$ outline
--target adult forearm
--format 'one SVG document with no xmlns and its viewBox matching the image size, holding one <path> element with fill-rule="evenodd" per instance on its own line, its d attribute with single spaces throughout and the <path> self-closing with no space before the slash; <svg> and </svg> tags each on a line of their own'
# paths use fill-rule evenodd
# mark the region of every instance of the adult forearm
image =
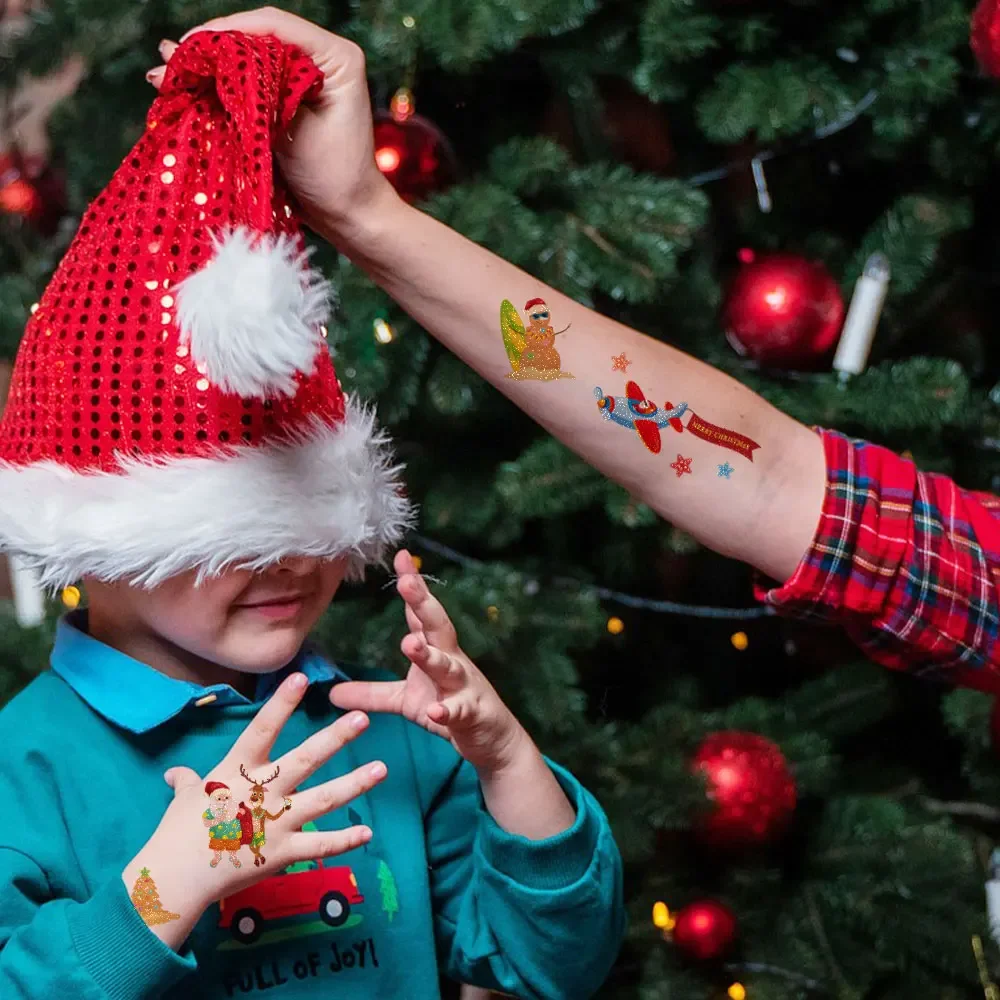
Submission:
<svg viewBox="0 0 1000 1000">
<path fill-rule="evenodd" d="M 378 208 L 352 220 L 331 223 L 325 234 L 427 330 L 570 448 L 663 516 L 717 551 L 748 562 L 779 580 L 790 575 L 810 543 L 820 513 L 825 483 L 822 443 L 812 431 L 783 414 L 734 379 L 666 345 L 584 307 L 417 210 L 389 196 Z M 569 330 L 546 342 L 527 338 L 527 353 L 521 358 L 501 334 L 501 302 L 508 299 L 516 309 L 515 325 L 530 323 L 523 306 L 532 299 L 544 299 L 550 313 L 551 331 Z M 627 383 L 641 390 L 647 402 L 629 406 Z"/>
</svg>

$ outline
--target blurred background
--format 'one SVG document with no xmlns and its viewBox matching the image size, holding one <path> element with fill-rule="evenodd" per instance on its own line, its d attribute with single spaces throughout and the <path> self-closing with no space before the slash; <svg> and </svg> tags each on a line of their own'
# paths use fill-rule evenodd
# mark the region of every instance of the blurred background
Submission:
<svg viewBox="0 0 1000 1000">
<path fill-rule="evenodd" d="M 961 0 L 302 0 L 280 5 L 356 40 L 367 50 L 379 165 L 405 198 L 569 295 L 730 372 L 805 423 L 834 427 L 887 445 L 971 488 L 1000 490 L 999 198 L 1000 84 L 969 50 L 971 3 Z M 422 518 L 410 546 L 433 577 L 463 641 L 548 754 L 572 767 L 607 808 L 625 858 L 632 930 L 602 997 L 644 1000 L 898 1000 L 999 998 L 1000 952 L 989 931 L 990 858 L 1000 830 L 1000 717 L 991 698 L 894 675 L 866 661 L 836 632 L 779 621 L 754 603 L 750 571 L 705 551 L 578 460 L 434 342 L 345 259 L 323 246 L 316 256 L 340 294 L 330 340 L 345 389 L 375 401 L 398 446 Z M 89 204 L 141 134 L 154 90 L 143 80 L 161 38 L 176 38 L 203 19 L 254 5 L 229 0 L 0 0 L 0 360 L 0 400 L 25 321 Z M 57 614 L 86 598 L 74 587 L 42 606 L 29 581 L 0 563 L 0 702 L 44 669 Z M 381 578 L 338 594 L 318 637 L 335 660 L 401 668 L 402 614 Z M 854 295 L 861 303 L 846 351 L 833 363 Z"/>
</svg>

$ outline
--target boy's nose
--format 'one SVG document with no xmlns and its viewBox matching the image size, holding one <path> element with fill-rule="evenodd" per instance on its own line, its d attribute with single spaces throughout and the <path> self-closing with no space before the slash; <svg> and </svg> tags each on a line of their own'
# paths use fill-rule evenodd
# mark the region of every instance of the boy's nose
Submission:
<svg viewBox="0 0 1000 1000">
<path fill-rule="evenodd" d="M 287 557 L 281 560 L 275 565 L 274 570 L 278 573 L 287 572 L 299 576 L 304 576 L 313 572 L 318 564 L 318 560 L 314 557 L 299 556 L 301 557 Z"/>
</svg>

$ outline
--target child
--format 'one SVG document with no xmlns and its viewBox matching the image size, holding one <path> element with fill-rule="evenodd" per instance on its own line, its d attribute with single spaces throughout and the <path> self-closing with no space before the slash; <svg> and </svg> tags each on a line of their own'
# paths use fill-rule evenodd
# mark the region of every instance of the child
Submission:
<svg viewBox="0 0 1000 1000">
<path fill-rule="evenodd" d="M 323 77 L 301 52 L 273 38 L 201 33 L 176 51 L 140 141 L 90 209 L 25 331 L 0 432 L 0 548 L 28 559 L 50 588 L 84 580 L 90 607 L 61 621 L 49 670 L 0 712 L 5 783 L 0 849 L 0 994 L 5 1000 L 233 997 L 281 987 L 281 997 L 438 998 L 439 973 L 522 996 L 575 999 L 595 993 L 616 955 L 624 927 L 620 859 L 601 808 L 568 772 L 546 761 L 459 644 L 453 626 L 404 551 L 394 561 L 410 631 L 401 647 L 412 664 L 405 681 L 341 669 L 303 647 L 304 640 L 345 577 L 358 574 L 396 544 L 411 515 L 386 443 L 369 415 L 344 397 L 323 340 L 326 290 L 302 251 L 299 222 L 273 165 L 269 132 L 288 127 L 300 101 L 318 96 Z"/>
<path fill-rule="evenodd" d="M 363 268 L 422 325 L 565 444 L 673 523 L 723 554 L 742 560 L 784 585 L 760 595 L 780 611 L 839 622 L 880 663 L 991 690 L 998 689 L 1000 500 L 962 490 L 944 476 L 918 472 L 912 463 L 880 447 L 800 425 L 731 378 L 667 346 L 585 308 L 401 201 L 373 163 L 371 114 L 362 53 L 355 45 L 285 12 L 267 8 L 210 21 L 200 29 L 272 33 L 303 48 L 325 72 L 323 90 L 297 118 L 280 150 L 281 163 L 312 227 Z M 558 344 L 559 372 L 539 372 L 527 359 L 524 313 L 540 301 L 562 333 Z M 155 86 L 162 78 L 162 66 L 148 75 Z M 164 42 L 160 52 L 169 60 L 173 45 Z"/>
</svg>

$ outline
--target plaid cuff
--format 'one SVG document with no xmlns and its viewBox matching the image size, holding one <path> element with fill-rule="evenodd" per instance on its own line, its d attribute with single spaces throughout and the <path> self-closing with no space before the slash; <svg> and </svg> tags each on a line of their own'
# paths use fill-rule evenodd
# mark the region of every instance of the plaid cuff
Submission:
<svg viewBox="0 0 1000 1000">
<path fill-rule="evenodd" d="M 993 691 L 1000 689 L 997 641 L 1000 568 L 1000 501 L 995 497 L 962 490 L 945 476 L 919 472 L 911 461 L 881 447 L 821 429 L 827 464 L 827 486 L 824 506 L 812 545 L 793 575 L 784 585 L 771 589 L 758 582 L 756 596 L 785 615 L 840 624 L 872 659 L 886 666 L 945 678 L 952 682 Z"/>
</svg>

